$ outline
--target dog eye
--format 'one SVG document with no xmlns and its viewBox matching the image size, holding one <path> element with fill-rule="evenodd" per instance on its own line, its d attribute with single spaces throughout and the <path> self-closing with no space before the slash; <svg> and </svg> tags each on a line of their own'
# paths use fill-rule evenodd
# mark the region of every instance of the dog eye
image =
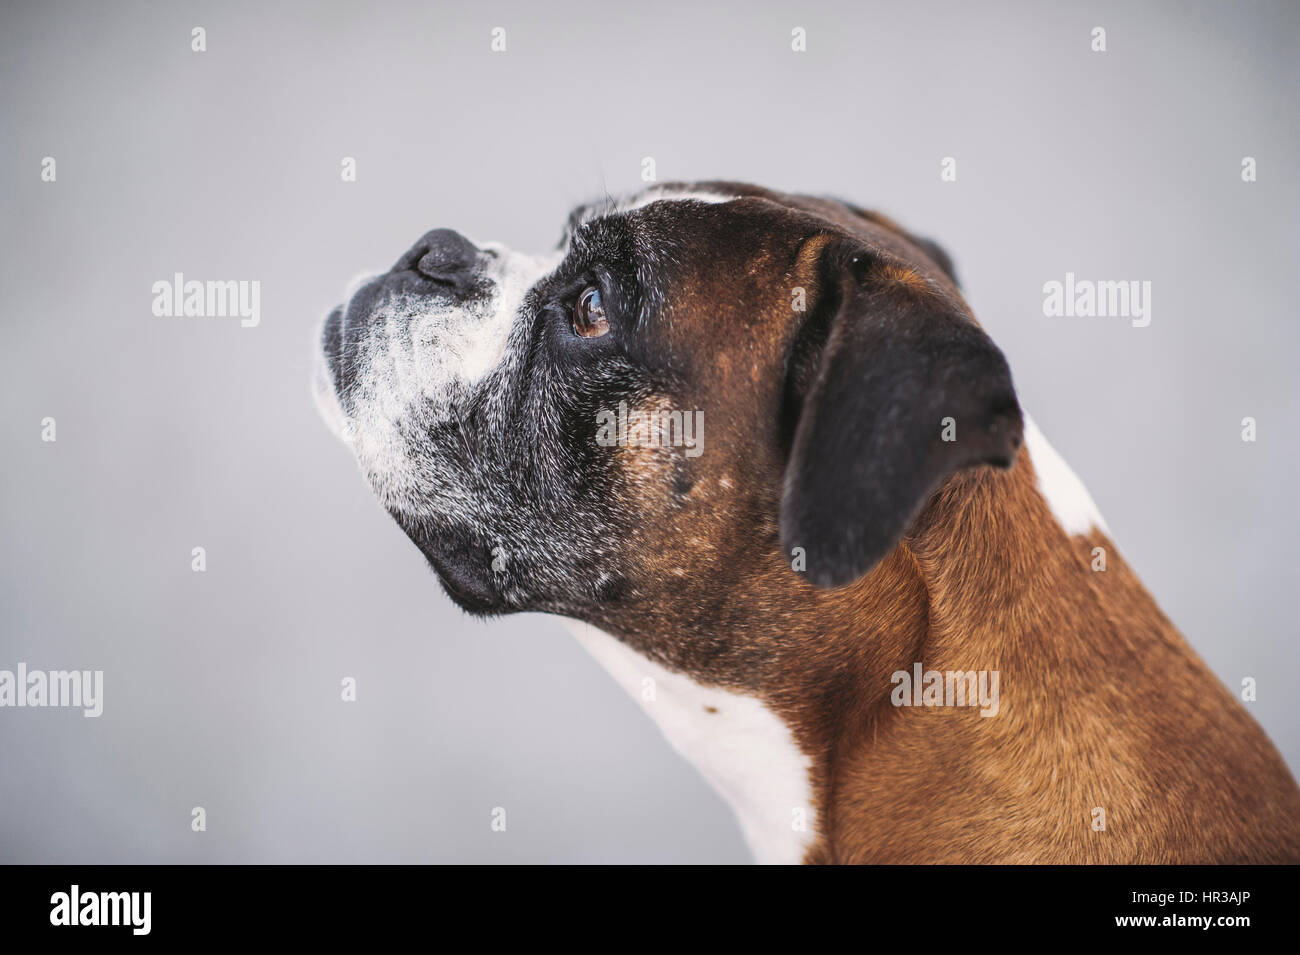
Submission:
<svg viewBox="0 0 1300 955">
<path fill-rule="evenodd" d="M 609 331 L 609 323 L 607 319 L 600 290 L 593 285 L 584 290 L 575 303 L 572 314 L 572 326 L 574 333 L 580 337 L 593 338 L 602 336 Z"/>
</svg>

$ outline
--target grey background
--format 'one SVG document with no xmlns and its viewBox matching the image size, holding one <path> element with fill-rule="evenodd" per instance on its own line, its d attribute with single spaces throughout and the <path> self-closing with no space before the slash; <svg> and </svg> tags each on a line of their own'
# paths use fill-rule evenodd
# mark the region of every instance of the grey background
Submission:
<svg viewBox="0 0 1300 955">
<path fill-rule="evenodd" d="M 0 293 L 0 541 L 0 667 L 105 669 L 105 714 L 96 721 L 69 710 L 0 709 L 0 860 L 61 862 L 234 861 L 748 861 L 731 814 L 556 621 L 539 615 L 476 623 L 451 606 L 414 549 L 374 503 L 346 453 L 317 419 L 307 390 L 314 329 L 354 273 L 388 265 L 427 229 L 447 225 L 529 250 L 550 249 L 573 202 L 638 188 L 641 157 L 654 156 L 659 179 L 725 177 L 842 196 L 887 211 L 952 252 L 976 312 L 1010 357 L 1023 403 L 1091 489 L 1122 548 L 1166 611 L 1229 686 L 1257 677 L 1255 714 L 1295 768 L 1300 758 L 1292 676 L 1300 667 L 1295 639 L 1297 346 L 1297 5 L 1281 3 L 1014 4 L 403 4 L 6 4 L 0 23 Z M 1082 278 L 1151 280 L 1154 320 L 1142 330 L 1121 319 L 1044 319 L 1041 286 L 1069 270 Z M 191 278 L 261 280 L 262 323 L 153 317 L 151 284 L 179 270 Z M 341 677 L 358 679 L 359 702 L 339 702 Z M 1109 52 L 1090 52 L 1090 28 L 1107 27 Z M 359 182 L 340 182 L 341 157 L 357 157 Z M 491 807 L 508 808 L 508 832 L 489 831 Z M 808 29 L 808 53 L 790 52 L 791 27 Z M 491 27 L 507 28 L 508 52 L 489 52 Z M 208 572 L 190 572 L 190 549 L 207 547 Z M 45 415 L 58 418 L 58 443 L 38 439 Z M 1240 181 L 1244 155 L 1258 158 L 1259 182 Z M 1244 415 L 1259 420 L 1257 444 L 1238 437 Z M 208 832 L 190 832 L 192 806 L 207 808 Z M 939 181 L 943 156 L 958 159 L 958 182 Z M 207 28 L 208 52 L 190 52 L 194 25 Z M 57 183 L 39 181 L 45 155 L 57 158 Z"/>
</svg>

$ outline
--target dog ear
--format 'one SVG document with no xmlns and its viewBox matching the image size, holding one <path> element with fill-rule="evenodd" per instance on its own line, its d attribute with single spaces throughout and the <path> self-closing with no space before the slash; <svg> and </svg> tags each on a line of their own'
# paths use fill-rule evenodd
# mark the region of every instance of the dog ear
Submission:
<svg viewBox="0 0 1300 955">
<path fill-rule="evenodd" d="M 821 262 L 823 302 L 795 337 L 787 365 L 784 439 L 788 450 L 780 512 L 780 536 L 785 553 L 802 546 L 806 557 L 806 577 L 819 586 L 832 588 L 853 582 L 886 556 L 911 525 L 934 490 L 953 472 L 980 464 L 1011 467 L 1022 439 L 1022 419 L 1006 359 L 990 339 L 949 295 L 899 260 L 880 252 L 838 243 L 824 251 Z"/>
</svg>

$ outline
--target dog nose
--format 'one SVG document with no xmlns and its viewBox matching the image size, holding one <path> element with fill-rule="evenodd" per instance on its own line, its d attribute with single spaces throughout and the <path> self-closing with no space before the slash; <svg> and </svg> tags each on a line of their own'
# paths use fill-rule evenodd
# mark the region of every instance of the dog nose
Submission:
<svg viewBox="0 0 1300 955">
<path fill-rule="evenodd" d="M 428 278 L 457 285 L 463 284 L 470 277 L 479 259 L 480 251 L 470 240 L 452 229 L 435 229 L 423 236 L 398 262 L 391 271 L 397 272 L 413 269 Z"/>
</svg>

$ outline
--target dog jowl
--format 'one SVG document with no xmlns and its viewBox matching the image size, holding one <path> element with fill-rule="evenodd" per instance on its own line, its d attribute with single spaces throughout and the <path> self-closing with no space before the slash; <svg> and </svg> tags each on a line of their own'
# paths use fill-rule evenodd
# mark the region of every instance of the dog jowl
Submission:
<svg viewBox="0 0 1300 955">
<path fill-rule="evenodd" d="M 316 388 L 321 411 L 352 450 L 374 494 L 429 561 L 452 600 L 476 615 L 545 610 L 578 621 L 584 644 L 625 684 L 651 676 L 666 688 L 649 712 L 732 804 L 756 856 L 765 861 L 1204 861 L 1295 857 L 1300 796 L 1271 744 L 1165 619 L 1117 553 L 1084 487 L 1021 411 L 1006 360 L 966 307 L 946 253 L 881 216 L 841 202 L 710 181 L 575 209 L 554 254 L 532 257 L 443 228 L 427 233 L 386 272 L 362 283 L 324 323 Z M 920 660 L 939 671 L 1000 673 L 1000 704 L 991 719 L 968 707 L 893 707 L 891 676 Z M 1249 823 L 1222 830 L 1241 777 L 1258 780 Z M 1176 812 L 1161 801 L 1172 774 L 1188 798 Z M 1110 554 L 1102 584 L 1088 562 L 1096 546 Z M 1117 825 L 1100 832 L 1088 824 L 1100 803 Z M 1202 727 L 1210 742 L 1188 743 L 1187 726 Z"/>
</svg>

